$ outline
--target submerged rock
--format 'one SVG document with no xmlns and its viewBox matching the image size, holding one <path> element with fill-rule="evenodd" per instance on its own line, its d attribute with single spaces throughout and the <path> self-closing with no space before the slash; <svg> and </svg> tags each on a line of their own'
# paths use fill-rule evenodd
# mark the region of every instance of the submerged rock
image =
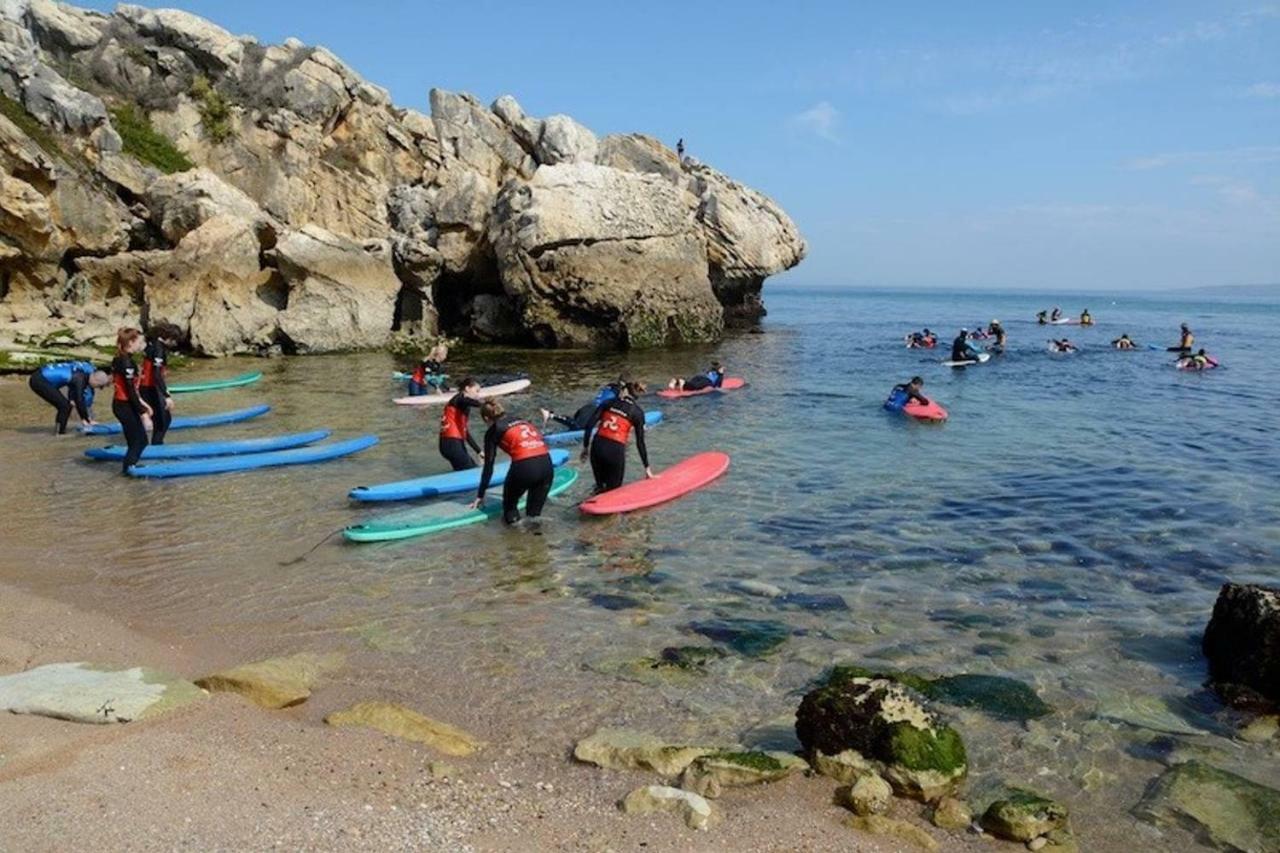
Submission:
<svg viewBox="0 0 1280 853">
<path fill-rule="evenodd" d="M 323 675 L 341 667 L 344 657 L 339 654 L 300 653 L 292 656 L 268 659 L 217 672 L 196 680 L 197 685 L 213 692 L 236 692 L 264 708 L 277 709 L 299 704 L 309 698 L 312 688 Z"/>
<path fill-rule="evenodd" d="M 788 639 L 792 630 L 782 623 L 765 620 L 726 618 L 695 622 L 690 625 L 691 630 L 712 640 L 724 644 L 737 653 L 749 657 L 762 657 L 774 651 Z"/>
<path fill-rule="evenodd" d="M 678 776 L 697 758 L 720 751 L 714 747 L 671 744 L 651 734 L 622 728 L 602 728 L 575 746 L 574 757 L 578 760 L 608 769 L 627 770 L 648 770 L 670 777 Z"/>
<path fill-rule="evenodd" d="M 877 768 L 899 793 L 929 802 L 953 792 L 967 773 L 967 758 L 962 737 L 925 704 L 925 700 L 901 683 L 882 678 L 840 677 L 806 694 L 797 712 L 796 733 L 807 752 L 834 756 L 849 750 L 877 764 Z"/>
<path fill-rule="evenodd" d="M 1203 841 L 1219 847 L 1244 851 L 1280 851 L 1280 791 L 1253 782 L 1237 775 L 1198 761 L 1190 761 L 1166 770 L 1151 786 L 1133 811 L 1136 816 L 1159 827 L 1190 827 Z"/>
<path fill-rule="evenodd" d="M 710 663 L 727 657 L 725 651 L 715 646 L 674 646 L 664 648 L 660 654 L 660 661 L 662 665 L 674 667 L 684 670 L 702 670 Z"/>
<path fill-rule="evenodd" d="M 371 728 L 389 735 L 421 743 L 452 756 L 468 756 L 479 750 L 483 744 L 470 734 L 449 724 L 434 720 L 399 704 L 377 701 L 365 701 L 339 712 L 332 713 L 325 717 L 325 723 L 334 726 L 346 726 L 353 725 Z"/>
<path fill-rule="evenodd" d="M 684 770 L 680 786 L 708 798 L 718 798 L 726 787 L 739 787 L 766 783 L 776 781 L 808 767 L 807 762 L 793 755 L 785 753 L 754 751 L 741 752 L 719 751 L 696 759 Z"/>
<path fill-rule="evenodd" d="M 701 796 L 692 792 L 666 786 L 651 785 L 634 790 L 625 797 L 619 805 L 624 813 L 635 814 L 672 811 L 678 813 L 691 829 L 707 829 L 715 819 L 711 805 Z"/>
<path fill-rule="evenodd" d="M 851 816 L 844 821 L 845 825 L 859 831 L 903 842 L 928 851 L 937 850 L 939 845 L 926 831 L 906 821 L 875 814 Z"/>
<path fill-rule="evenodd" d="M 1159 696 L 1126 694 L 1108 694 L 1099 699 L 1096 715 L 1100 718 L 1158 732 L 1177 735 L 1200 735 L 1208 733 L 1188 721 L 1186 717 L 1189 711 L 1184 705 L 1168 698 Z"/>
<path fill-rule="evenodd" d="M 1069 813 L 1066 807 L 1036 793 L 1021 789 L 1011 789 L 1006 796 L 992 803 L 981 818 L 980 824 L 983 829 L 998 837 L 1023 842 L 1028 842 L 1045 835 L 1054 830 L 1065 829 Z"/>
<path fill-rule="evenodd" d="M 1203 651 L 1209 662 L 1210 684 L 1228 704 L 1248 708 L 1270 708 L 1280 706 L 1280 588 L 1226 583 L 1221 589 L 1203 639 Z"/>
<path fill-rule="evenodd" d="M 973 818 L 972 811 L 963 801 L 953 797 L 944 797 L 935 805 L 931 818 L 932 823 L 939 828 L 954 831 L 962 831 L 966 829 L 972 824 Z"/>
<path fill-rule="evenodd" d="M 49 664 L 19 673 L 0 677 L 0 710 L 18 714 L 30 714 L 77 722 L 102 724 L 128 722 L 158 715 L 190 703 L 205 696 L 205 692 L 191 682 L 148 668 L 138 667 L 119 669 L 82 662 Z"/>
</svg>

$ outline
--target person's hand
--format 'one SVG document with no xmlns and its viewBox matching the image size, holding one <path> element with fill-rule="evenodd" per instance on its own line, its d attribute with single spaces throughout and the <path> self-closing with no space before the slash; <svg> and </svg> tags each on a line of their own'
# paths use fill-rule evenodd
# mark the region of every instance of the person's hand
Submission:
<svg viewBox="0 0 1280 853">
<path fill-rule="evenodd" d="M 151 415 L 147 414 L 142 416 L 141 420 L 145 431 L 149 432 L 153 430 L 153 423 Z"/>
<path fill-rule="evenodd" d="M 483 502 L 483 498 L 477 498 L 468 504 L 468 508 L 473 510 L 478 509 L 482 506 Z"/>
<path fill-rule="evenodd" d="M 167 411 L 172 411 L 173 405 L 173 400 L 171 396 L 166 396 L 165 401 L 165 407 Z"/>
<path fill-rule="evenodd" d="M 652 479 L 657 478 L 659 475 L 654 472 L 651 467 L 646 467 L 645 469 L 646 479 Z"/>
<path fill-rule="evenodd" d="M 482 461 L 485 459 L 485 454 L 483 451 L 479 451 L 478 454 L 479 459 Z"/>
</svg>

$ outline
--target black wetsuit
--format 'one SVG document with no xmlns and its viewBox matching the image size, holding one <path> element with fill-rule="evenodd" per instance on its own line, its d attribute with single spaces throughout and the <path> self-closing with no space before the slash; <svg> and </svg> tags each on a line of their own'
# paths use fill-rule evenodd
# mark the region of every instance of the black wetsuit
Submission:
<svg viewBox="0 0 1280 853">
<path fill-rule="evenodd" d="M 455 471 L 472 469 L 478 465 L 467 451 L 467 446 L 479 453 L 481 448 L 469 432 L 469 410 L 480 407 L 481 401 L 469 398 L 460 392 L 453 396 L 446 405 L 442 414 L 439 441 L 439 452 L 451 465 Z"/>
<path fill-rule="evenodd" d="M 916 391 L 912 390 L 909 383 L 905 383 L 894 386 L 893 392 L 900 392 L 906 394 L 908 398 L 904 401 L 904 405 L 914 400 L 923 405 L 928 405 L 930 400 Z"/>
<path fill-rule="evenodd" d="M 499 448 L 509 455 L 512 461 L 503 486 L 503 519 L 510 525 L 520 519 L 518 505 L 520 498 L 527 495 L 526 514 L 530 519 L 540 517 L 553 482 L 554 470 L 547 447 L 539 431 L 526 420 L 505 416 L 490 426 L 486 432 L 484 446 L 485 460 L 477 496 L 482 499 L 491 480 Z"/>
<path fill-rule="evenodd" d="M 590 447 L 590 457 L 597 493 L 612 490 L 621 486 L 625 477 L 626 445 L 629 435 L 634 431 L 638 453 L 646 470 L 649 465 L 644 435 L 645 417 L 644 411 L 632 399 L 620 398 L 606 403 L 597 408 L 588 421 L 585 430 L 583 445 L 584 450 Z M 593 438 L 592 428 L 598 423 L 599 427 Z"/>
<path fill-rule="evenodd" d="M 137 463 L 148 444 L 147 433 L 143 423 L 144 403 L 138 391 L 138 370 L 130 355 L 118 355 L 112 362 L 113 397 L 112 410 L 121 425 L 128 447 L 121 469 L 126 473 Z"/>
<path fill-rule="evenodd" d="M 167 349 L 160 340 L 150 340 L 146 346 L 140 374 L 139 391 L 141 397 L 152 409 L 152 422 L 151 445 L 162 445 L 166 434 L 172 420 L 172 415 L 166 404 L 169 393 L 167 386 Z"/>
<path fill-rule="evenodd" d="M 694 391 L 703 390 L 709 388 L 719 388 L 723 385 L 724 376 L 723 372 L 712 370 L 707 373 L 688 378 L 684 383 L 683 390 L 688 391 Z"/>
<path fill-rule="evenodd" d="M 584 430 L 589 422 L 591 417 L 597 409 L 595 402 L 586 404 L 578 409 L 572 416 L 568 416 L 552 413 L 550 419 L 565 426 L 570 430 Z"/>
<path fill-rule="evenodd" d="M 966 335 L 962 333 L 953 342 L 951 354 L 951 361 L 965 361 L 972 360 L 970 353 L 970 347 L 967 341 Z"/>
<path fill-rule="evenodd" d="M 86 362 L 68 362 L 45 366 L 33 372 L 29 380 L 29 386 L 37 395 L 56 408 L 56 430 L 59 435 L 65 434 L 68 421 L 73 407 L 83 422 L 90 420 L 90 409 L 94 396 L 93 390 L 89 387 L 89 379 L 93 366 Z M 66 396 L 59 390 L 64 384 L 68 390 Z"/>
</svg>

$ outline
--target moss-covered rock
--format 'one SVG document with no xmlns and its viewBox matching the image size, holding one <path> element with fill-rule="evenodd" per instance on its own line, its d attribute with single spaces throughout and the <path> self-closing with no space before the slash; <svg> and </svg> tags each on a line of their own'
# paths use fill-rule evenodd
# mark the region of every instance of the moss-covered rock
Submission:
<svg viewBox="0 0 1280 853">
<path fill-rule="evenodd" d="M 883 669 L 873 669 L 850 664 L 833 666 L 825 682 L 831 684 L 854 678 L 885 678 L 902 684 L 930 699 L 946 704 L 979 710 L 997 719 L 1021 721 L 1042 717 L 1052 712 L 1052 708 L 1040 698 L 1030 686 L 1009 677 L 978 674 L 963 674 L 933 678 L 916 673 Z"/>
<path fill-rule="evenodd" d="M 875 763 L 881 774 L 902 794 L 929 801 L 951 793 L 967 773 L 967 757 L 961 736 L 926 706 L 926 700 L 898 681 L 854 675 L 845 671 L 805 696 L 797 713 L 796 732 L 801 743 L 820 770 L 823 763 L 816 755 L 835 756 L 850 750 Z"/>
<path fill-rule="evenodd" d="M 719 751 L 695 759 L 684 772 L 681 781 L 682 787 L 708 798 L 715 798 L 720 796 L 724 788 L 745 786 L 773 782 L 807 768 L 807 763 L 794 755 L 780 752 L 746 751 Z"/>
<path fill-rule="evenodd" d="M 982 828 L 995 836 L 1015 841 L 1028 842 L 1045 835 L 1052 831 L 1066 828 L 1068 811 L 1066 807 L 1048 798 L 1031 791 L 1013 788 L 1004 797 L 990 804 L 980 821 Z"/>
<path fill-rule="evenodd" d="M 934 825 L 940 828 L 953 831 L 962 831 L 968 828 L 973 820 L 972 812 L 966 803 L 954 797 L 945 797 L 938 801 L 931 816 L 931 820 Z"/>
</svg>

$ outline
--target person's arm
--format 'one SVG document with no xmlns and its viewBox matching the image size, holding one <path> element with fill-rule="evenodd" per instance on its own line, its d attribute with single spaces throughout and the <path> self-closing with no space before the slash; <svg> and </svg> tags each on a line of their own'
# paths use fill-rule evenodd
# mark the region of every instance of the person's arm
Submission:
<svg viewBox="0 0 1280 853">
<path fill-rule="evenodd" d="M 469 426 L 465 432 L 465 439 L 467 444 L 476 452 L 488 455 L 475 440 Z M 471 410 L 479 408 L 482 402 L 466 397 L 462 397 L 461 404 L 463 410 L 469 414 Z"/>
<path fill-rule="evenodd" d="M 716 379 L 713 384 L 713 387 L 718 388 L 722 387 L 725 376 L 723 372 L 718 371 L 717 374 Z"/>
<path fill-rule="evenodd" d="M 908 399 L 917 401 L 923 405 L 928 405 L 930 401 L 917 391 L 908 390 Z"/>
<path fill-rule="evenodd" d="M 158 392 L 159 396 L 162 400 L 170 396 L 167 386 L 167 380 L 165 376 L 167 357 L 166 348 L 161 344 L 151 351 L 150 356 L 152 363 L 152 373 L 153 383 Z"/>
<path fill-rule="evenodd" d="M 604 403 L 597 407 L 588 420 L 584 428 L 582 451 L 583 457 L 587 454 L 593 437 L 594 429 L 600 418 L 605 407 L 609 403 Z"/>
<path fill-rule="evenodd" d="M 484 462 L 476 501 L 477 505 L 482 501 L 492 478 L 498 446 L 497 425 L 495 424 L 485 432 Z"/>
<path fill-rule="evenodd" d="M 87 423 L 91 420 L 90 414 L 84 398 L 88 380 L 88 376 L 80 370 L 73 370 L 68 386 L 68 396 L 73 403 L 76 411 L 81 421 Z"/>
<path fill-rule="evenodd" d="M 642 464 L 646 470 L 647 475 L 652 476 L 645 440 L 645 420 L 643 412 L 637 407 L 633 407 L 631 418 L 633 424 L 636 441 L 636 445 Z"/>
</svg>

